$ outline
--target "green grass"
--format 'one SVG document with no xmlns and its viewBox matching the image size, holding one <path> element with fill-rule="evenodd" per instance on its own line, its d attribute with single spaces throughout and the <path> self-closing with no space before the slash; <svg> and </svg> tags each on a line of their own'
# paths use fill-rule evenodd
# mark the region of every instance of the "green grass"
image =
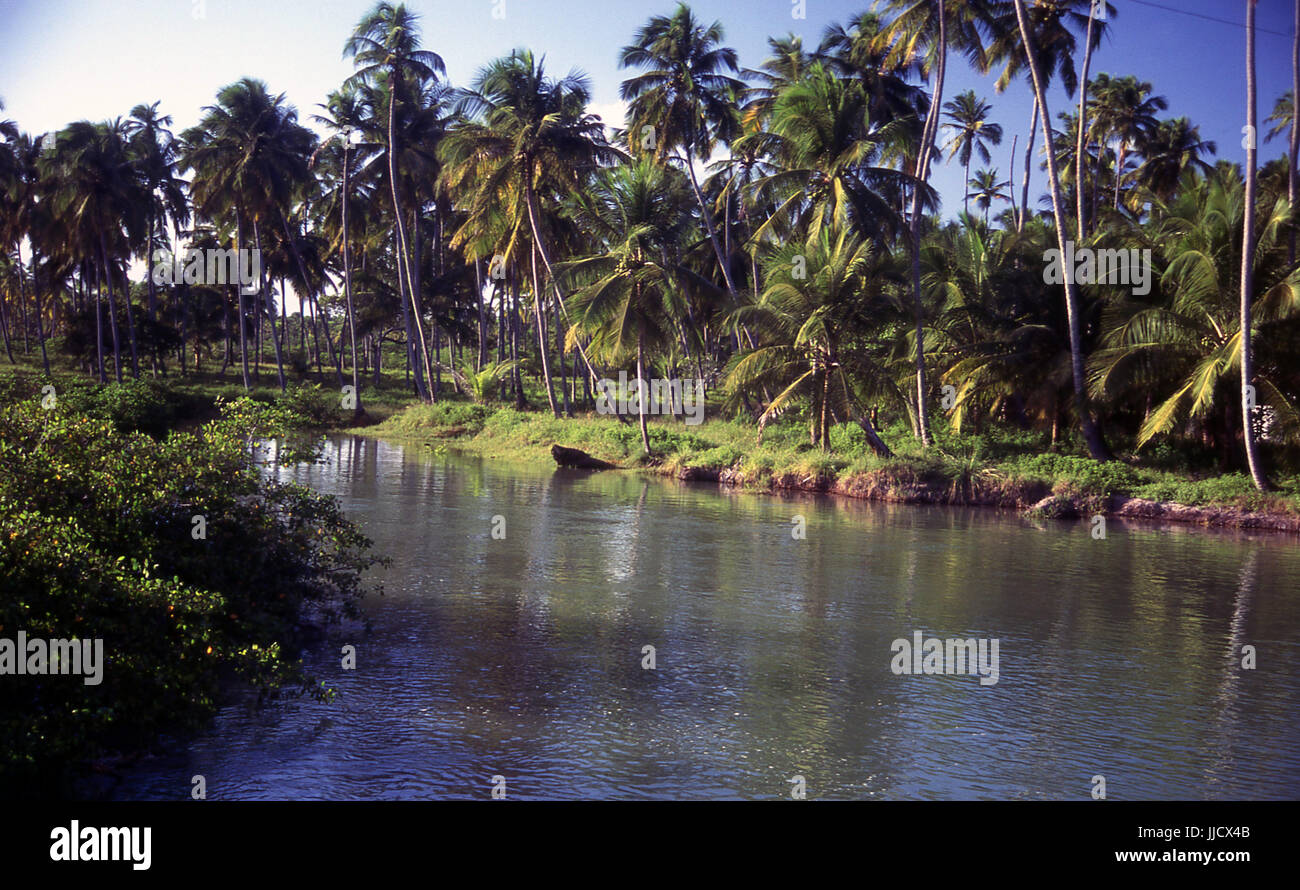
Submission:
<svg viewBox="0 0 1300 890">
<path fill-rule="evenodd" d="M 686 468 L 734 471 L 746 487 L 763 490 L 778 485 L 804 486 L 811 480 L 850 491 L 867 487 L 895 498 L 967 503 L 1027 504 L 1049 493 L 1092 506 L 1113 495 L 1188 504 L 1300 516 L 1300 475 L 1274 474 L 1275 494 L 1256 493 L 1247 475 L 1170 470 L 1167 452 L 1149 466 L 1135 459 L 1095 462 L 1076 448 L 1052 453 L 1043 434 L 994 428 L 979 435 L 959 434 L 937 424 L 933 449 L 923 450 L 903 422 L 895 422 L 882 432 L 897 454 L 885 459 L 872 453 L 859 427 L 843 424 L 832 429 L 832 449 L 826 453 L 809 444 L 807 426 L 798 418 L 766 427 L 760 442 L 756 425 L 743 420 L 711 419 L 696 427 L 657 417 L 649 421 L 652 457 L 643 456 L 638 426 L 591 413 L 560 420 L 546 412 L 448 402 L 410 407 L 383 422 L 355 432 L 458 450 L 498 459 L 549 462 L 552 443 L 577 448 L 623 467 L 676 475 Z"/>
<path fill-rule="evenodd" d="M 558 442 L 623 466 L 677 475 L 688 467 L 732 471 L 746 487 L 762 490 L 778 485 L 806 485 L 810 479 L 845 489 L 871 488 L 877 497 L 1013 504 L 1048 494 L 1094 505 L 1114 495 L 1208 507 L 1300 515 L 1300 463 L 1292 452 L 1273 450 L 1275 493 L 1259 494 L 1243 472 L 1222 473 L 1198 443 L 1165 440 L 1132 455 L 1131 443 L 1112 437 L 1122 459 L 1103 464 L 1089 459 L 1078 440 L 1065 440 L 1053 451 L 1046 433 L 992 425 L 979 434 L 957 433 L 936 417 L 933 448 L 923 449 L 903 418 L 882 418 L 881 435 L 896 453 L 891 459 L 873 454 L 861 429 L 848 423 L 832 427 L 829 453 L 810 445 L 806 419 L 795 412 L 766 428 L 761 437 L 751 420 L 725 418 L 712 392 L 704 424 L 692 426 L 675 419 L 651 418 L 649 425 L 653 457 L 643 456 L 638 425 L 586 411 L 561 420 L 550 416 L 540 382 L 526 377 L 527 411 L 499 404 L 478 405 L 455 391 L 444 375 L 444 393 L 436 405 L 417 402 L 402 371 L 385 372 L 377 389 L 368 377 L 361 386 L 365 415 L 358 425 L 329 374 L 324 385 L 308 380 L 294 381 L 282 395 L 272 366 L 263 365 L 260 383 L 248 394 L 253 400 L 285 410 L 320 430 L 340 430 L 467 451 L 491 458 L 550 463 L 549 446 Z M 119 426 L 160 436 L 170 429 L 193 429 L 215 416 L 217 397 L 230 401 L 246 394 L 237 373 L 179 376 L 100 386 L 65 366 L 53 374 L 58 396 Z M 0 401 L 32 397 L 46 381 L 38 366 L 30 364 L 0 365 Z"/>
</svg>

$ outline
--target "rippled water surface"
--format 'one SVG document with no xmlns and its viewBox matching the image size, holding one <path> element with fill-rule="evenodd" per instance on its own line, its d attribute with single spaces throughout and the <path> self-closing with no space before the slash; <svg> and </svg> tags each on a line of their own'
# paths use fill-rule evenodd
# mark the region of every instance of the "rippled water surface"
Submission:
<svg viewBox="0 0 1300 890">
<path fill-rule="evenodd" d="M 805 776 L 808 798 L 1088 798 L 1094 775 L 1105 775 L 1109 798 L 1300 798 L 1300 540 L 1110 523 L 1106 540 L 1093 540 L 1087 523 L 1033 523 L 1012 514 L 750 495 L 621 473 L 585 474 L 433 454 L 421 448 L 344 437 L 330 440 L 326 465 L 296 467 L 285 474 L 338 497 L 393 564 L 381 573 L 385 594 L 366 600 L 372 634 L 329 641 L 307 653 L 308 665 L 342 694 L 333 704 L 296 700 L 259 711 L 238 703 L 224 709 L 209 731 L 173 753 L 139 762 L 116 790 L 120 797 L 188 797 L 192 775 L 204 774 L 210 799 L 485 798 L 500 775 L 511 798 L 771 798 L 789 796 L 791 776 Z M 902 676 L 891 673 L 892 641 L 926 635 L 999 640 L 999 682 L 982 686 L 977 676 Z M 357 644 L 358 670 L 340 671 L 340 645 Z M 1256 646 L 1257 670 L 1240 669 L 1244 645 Z M 505 517 L 506 540 L 491 539 L 493 516 Z M 795 514 L 806 518 L 806 539 L 791 538 Z M 655 646 L 656 670 L 641 667 L 646 645 Z"/>
</svg>

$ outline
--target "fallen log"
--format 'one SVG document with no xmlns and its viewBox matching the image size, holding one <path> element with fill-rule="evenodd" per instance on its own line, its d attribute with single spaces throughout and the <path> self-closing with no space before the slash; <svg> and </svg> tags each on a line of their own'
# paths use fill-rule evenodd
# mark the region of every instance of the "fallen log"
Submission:
<svg viewBox="0 0 1300 890">
<path fill-rule="evenodd" d="M 593 457 L 580 450 L 553 444 L 551 448 L 551 454 L 559 467 L 592 470 L 600 470 L 617 469 L 616 465 Z"/>
</svg>

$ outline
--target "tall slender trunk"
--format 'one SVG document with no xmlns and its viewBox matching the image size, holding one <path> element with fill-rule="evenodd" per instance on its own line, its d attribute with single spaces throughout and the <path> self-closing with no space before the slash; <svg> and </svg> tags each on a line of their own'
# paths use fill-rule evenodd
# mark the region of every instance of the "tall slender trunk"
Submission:
<svg viewBox="0 0 1300 890">
<path fill-rule="evenodd" d="M 11 364 L 17 364 L 13 356 L 9 332 L 8 318 L 5 306 L 6 301 L 3 295 L 0 295 L 0 332 L 3 336 L 3 341 L 7 356 Z"/>
<path fill-rule="evenodd" d="M 1013 220 L 1016 220 L 1018 226 L 1019 215 L 1017 202 L 1015 196 L 1015 184 L 1014 179 L 1016 150 L 1018 142 L 1018 134 L 1013 137 L 1013 144 L 1011 154 L 1010 174 L 1008 184 L 1008 193 L 1011 205 Z"/>
<path fill-rule="evenodd" d="M 1297 213 L 1297 202 L 1300 197 L 1300 189 L 1297 181 L 1300 176 L 1297 165 L 1300 160 L 1300 0 L 1296 0 L 1294 18 L 1292 93 L 1292 119 L 1289 150 L 1288 193 L 1292 224 L 1289 229 L 1288 240 L 1288 265 L 1294 265 L 1296 260 L 1297 230 L 1300 226 L 1300 217 Z"/>
<path fill-rule="evenodd" d="M 1106 461 L 1112 457 L 1089 413 L 1085 388 L 1079 301 L 1073 274 L 1064 274 L 1065 290 L 1071 352 L 1071 366 L 1075 398 L 1084 438 L 1090 454 L 1095 460 Z M 1050 145 L 1050 111 L 1046 101 L 1045 82 L 1039 65 L 1024 9 L 1024 0 L 1014 0 L 1019 27 L 1030 67 L 1036 96 L 1036 107 L 1040 110 L 1046 145 Z M 1062 256 L 1066 255 L 1066 229 L 1059 177 L 1054 150 L 1046 152 L 1053 212 L 1056 225 L 1058 244 Z"/>
<path fill-rule="evenodd" d="M 1115 187 L 1113 201 L 1113 209 L 1117 212 L 1119 208 L 1119 201 L 1125 162 L 1127 159 L 1127 153 L 1128 147 L 1126 139 L 1121 139 L 1117 153 L 1115 177 Z"/>
<path fill-rule="evenodd" d="M 736 291 L 727 259 L 724 255 L 716 234 L 714 220 L 711 212 L 708 207 L 697 178 L 693 164 L 693 154 L 691 149 L 688 145 L 684 150 L 685 164 L 693 191 L 702 212 L 702 218 L 705 225 L 707 234 L 718 262 L 729 293 L 734 297 Z"/>
<path fill-rule="evenodd" d="M 1267 492 L 1271 487 L 1263 469 L 1253 425 L 1253 408 L 1257 401 L 1252 387 L 1254 364 L 1251 321 L 1255 237 L 1254 233 L 1258 154 L 1258 128 L 1256 58 L 1256 1 L 1248 0 L 1246 16 L 1246 79 L 1247 93 L 1246 106 L 1248 131 L 1253 137 L 1248 141 L 1246 158 L 1240 304 L 1240 353 L 1243 438 L 1250 472 L 1256 489 Z"/>
<path fill-rule="evenodd" d="M 109 315 L 114 354 L 115 375 L 118 383 L 123 382 L 119 335 L 115 309 L 115 291 L 112 272 L 109 262 L 104 235 L 101 231 L 100 238 L 101 258 L 108 287 Z"/>
<path fill-rule="evenodd" d="M 267 271 L 265 265 L 260 262 L 261 250 L 260 230 L 257 220 L 254 218 L 254 237 L 259 259 L 259 285 L 261 292 L 259 317 L 264 311 L 271 326 L 271 340 L 275 354 L 279 387 L 282 393 L 286 391 L 286 382 L 284 372 L 282 350 L 275 326 L 275 320 L 276 316 L 267 285 Z"/>
<path fill-rule="evenodd" d="M 246 315 L 245 296 L 242 287 L 236 282 L 236 288 L 238 304 L 238 321 L 243 383 L 247 392 L 252 389 L 249 373 L 247 350 Z M 237 208 L 236 212 L 237 226 L 237 249 L 244 249 L 244 244 L 242 214 Z"/>
<path fill-rule="evenodd" d="M 102 292 L 103 284 L 102 267 L 96 266 L 96 283 L 94 300 L 96 323 L 96 350 L 97 370 L 100 384 L 107 383 L 107 379 L 104 366 L 104 345 L 102 315 Z"/>
<path fill-rule="evenodd" d="M 549 405 L 555 417 L 560 416 L 555 397 L 548 354 L 549 349 L 547 341 L 545 320 L 541 304 L 539 276 L 537 266 L 537 251 L 535 242 L 531 251 L 531 264 L 533 291 L 534 315 L 536 321 L 539 346 L 539 356 L 542 368 L 545 388 Z"/>
<path fill-rule="evenodd" d="M 33 295 L 37 325 L 37 330 L 41 353 L 44 372 L 48 379 L 51 373 L 46 344 L 46 340 L 43 323 L 43 314 L 40 285 L 38 275 L 38 250 L 33 242 L 32 249 L 32 275 Z M 21 274 L 21 265 L 18 272 Z"/>
<path fill-rule="evenodd" d="M 964 168 L 964 186 L 963 209 L 963 215 L 969 215 L 969 203 L 970 165 L 971 157 L 968 155 Z"/>
<path fill-rule="evenodd" d="M 555 337 L 560 375 L 560 388 L 563 398 L 563 410 L 566 417 L 572 417 L 572 409 L 568 390 L 567 375 L 565 364 L 564 333 L 561 321 L 558 301 L 552 301 L 552 315 L 555 327 Z"/>
<path fill-rule="evenodd" d="M 478 321 L 478 346 L 476 368 L 476 372 L 481 371 L 486 359 L 487 322 L 482 290 L 481 268 L 479 261 L 476 257 L 474 261 L 475 277 L 475 299 Z"/>
<path fill-rule="evenodd" d="M 1096 9 L 1091 3 L 1085 40 L 1085 48 L 1080 83 L 1080 91 L 1076 145 L 1076 171 L 1075 175 L 1077 228 L 1077 237 L 1081 247 L 1088 234 L 1085 213 L 1086 152 L 1085 135 L 1087 128 L 1087 99 L 1089 75 L 1093 48 L 1094 21 Z"/>
<path fill-rule="evenodd" d="M 19 252 L 17 259 L 19 270 L 18 279 L 19 289 L 18 300 L 23 339 L 23 351 L 25 355 L 30 353 L 29 332 L 30 326 L 26 309 L 25 280 L 21 272 L 21 253 Z"/>
<path fill-rule="evenodd" d="M 923 446 L 928 448 L 931 444 L 924 344 L 924 311 L 920 264 L 922 200 L 923 186 L 928 183 L 932 153 L 937 132 L 946 74 L 947 40 L 946 0 L 938 2 L 938 59 L 936 69 L 934 94 L 929 108 L 918 155 L 916 172 L 919 183 L 913 187 L 910 226 L 911 269 L 915 319 L 914 324 L 917 416 L 917 434 Z"/>
<path fill-rule="evenodd" d="M 1022 185 L 1022 197 L 1020 211 L 1017 221 L 1017 231 L 1022 231 L 1028 215 L 1029 194 L 1032 157 L 1040 114 L 1040 103 L 1035 96 L 1031 118 L 1031 125 L 1027 147 L 1025 151 L 1023 171 L 1024 171 L 1024 179 Z"/>
<path fill-rule="evenodd" d="M 356 320 L 353 298 L 351 273 L 350 236 L 348 225 L 348 213 L 350 174 L 349 149 L 345 138 L 344 153 L 343 190 L 341 213 L 342 217 L 343 243 L 344 279 L 351 351 L 353 396 L 355 400 L 354 418 L 359 418 L 363 413 L 359 380 L 357 352 Z"/>
<path fill-rule="evenodd" d="M 399 297 L 401 289 L 403 270 L 405 274 L 407 291 L 412 311 L 410 325 L 416 333 L 427 381 L 431 383 L 434 377 L 432 362 L 422 325 L 417 291 L 415 287 L 410 258 L 410 252 L 401 207 L 396 167 L 396 151 L 394 121 L 396 93 L 401 80 L 399 72 L 394 69 L 390 82 L 390 89 L 387 139 L 388 143 L 388 164 L 398 246 L 399 284 Z M 427 389 L 424 396 L 428 400 Z"/>
<path fill-rule="evenodd" d="M 539 213 L 537 209 L 535 193 L 530 184 L 525 186 L 525 201 L 534 242 L 561 309 L 567 317 L 567 310 L 564 305 L 564 298 L 550 258 L 546 243 L 540 233 Z M 581 342 L 576 340 L 576 348 L 592 381 L 598 379 L 598 375 Z"/>
<path fill-rule="evenodd" d="M 638 391 L 637 398 L 638 404 L 639 426 L 642 438 L 644 451 L 647 455 L 650 454 L 650 447 L 645 409 L 647 398 L 647 387 L 644 371 L 644 331 L 638 333 L 636 369 L 638 384 Z M 637 285 L 638 291 L 641 285 Z"/>
</svg>

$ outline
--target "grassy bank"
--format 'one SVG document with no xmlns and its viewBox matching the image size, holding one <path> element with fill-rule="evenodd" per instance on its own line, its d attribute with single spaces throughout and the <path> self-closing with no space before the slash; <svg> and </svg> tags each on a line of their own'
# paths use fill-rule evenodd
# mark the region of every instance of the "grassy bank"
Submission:
<svg viewBox="0 0 1300 890">
<path fill-rule="evenodd" d="M 1300 530 L 1300 475 L 1275 473 L 1278 492 L 1259 493 L 1245 473 L 1221 473 L 1193 466 L 1205 456 L 1159 447 L 1136 457 L 1101 464 L 1078 452 L 1052 452 L 1039 434 L 1002 429 L 966 436 L 936 424 L 936 447 L 924 453 L 904 425 L 895 424 L 882 432 L 897 454 L 887 459 L 872 453 L 860 428 L 843 424 L 832 429 L 832 448 L 828 453 L 810 446 L 806 426 L 796 420 L 768 427 L 761 438 L 753 423 L 714 419 L 694 427 L 663 418 L 650 421 L 652 456 L 643 455 L 637 426 L 593 413 L 560 420 L 547 413 L 456 402 L 412 406 L 377 424 L 352 430 L 366 435 L 468 452 L 491 458 L 549 462 L 552 443 L 576 448 L 625 468 L 734 485 L 755 491 L 804 490 L 895 502 L 999 506 L 1052 517 L 1101 514 Z"/>
</svg>

